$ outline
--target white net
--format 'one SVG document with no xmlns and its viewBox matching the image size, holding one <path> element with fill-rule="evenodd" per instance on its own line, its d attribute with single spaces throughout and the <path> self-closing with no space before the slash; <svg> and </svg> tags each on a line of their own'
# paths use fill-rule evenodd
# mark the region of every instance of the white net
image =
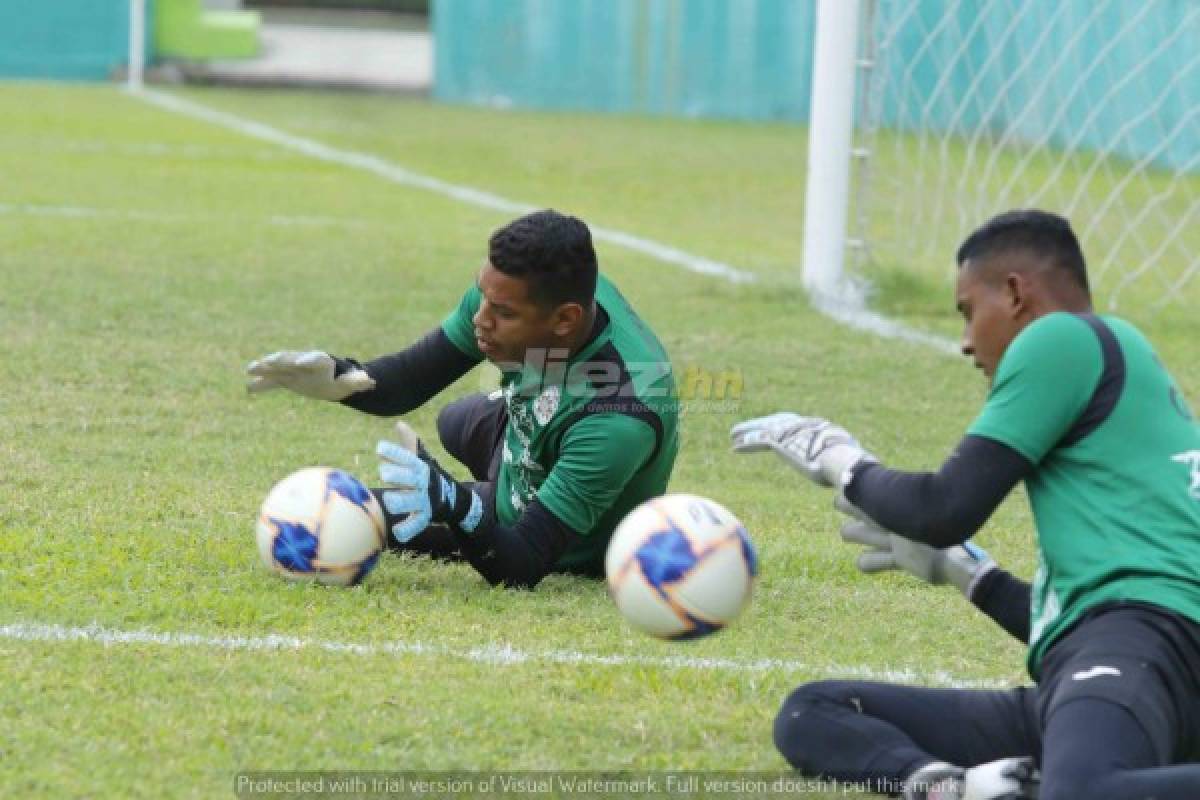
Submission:
<svg viewBox="0 0 1200 800">
<path fill-rule="evenodd" d="M 949 281 L 954 273 L 953 252 L 963 237 L 992 214 L 1016 207 L 1040 207 L 1068 215 L 1083 243 L 1100 305 L 1149 311 L 1167 305 L 1196 308 L 1200 291 L 1200 1 L 1181 0 L 864 0 L 856 136 L 854 215 L 851 220 L 851 263 L 862 273 L 892 269 Z"/>
</svg>

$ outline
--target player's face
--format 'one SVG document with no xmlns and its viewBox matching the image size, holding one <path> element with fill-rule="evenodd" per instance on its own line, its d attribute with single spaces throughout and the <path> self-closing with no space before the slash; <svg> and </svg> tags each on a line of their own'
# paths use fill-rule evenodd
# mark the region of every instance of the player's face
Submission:
<svg viewBox="0 0 1200 800">
<path fill-rule="evenodd" d="M 982 270 L 974 268 L 969 261 L 958 270 L 956 290 L 956 305 L 965 322 L 961 346 L 963 354 L 973 359 L 975 366 L 983 371 L 990 383 L 994 376 L 998 363 L 1012 341 L 1020 331 L 1022 305 L 1009 282 L 995 280 Z"/>
<path fill-rule="evenodd" d="M 487 359 L 496 364 L 523 364 L 530 348 L 550 348 L 555 342 L 557 317 L 554 312 L 539 305 L 529 296 L 527 282 L 521 278 L 509 276 L 486 263 L 479 274 L 478 285 L 482 294 L 480 306 L 473 319 L 476 344 Z"/>
</svg>

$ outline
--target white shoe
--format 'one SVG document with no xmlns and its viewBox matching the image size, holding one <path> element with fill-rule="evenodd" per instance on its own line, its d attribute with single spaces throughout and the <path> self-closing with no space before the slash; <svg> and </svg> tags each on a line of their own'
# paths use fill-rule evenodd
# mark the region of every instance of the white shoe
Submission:
<svg viewBox="0 0 1200 800">
<path fill-rule="evenodd" d="M 943 762 L 934 762 L 924 766 L 909 776 L 905 783 L 904 800 L 959 800 L 962 796 L 962 791 L 964 787 L 965 769 Z"/>
<path fill-rule="evenodd" d="M 911 774 L 905 784 L 904 800 L 1037 800 L 1039 777 L 1031 758 L 1007 758 L 970 768 L 964 768 L 942 762 L 933 762 Z"/>
</svg>

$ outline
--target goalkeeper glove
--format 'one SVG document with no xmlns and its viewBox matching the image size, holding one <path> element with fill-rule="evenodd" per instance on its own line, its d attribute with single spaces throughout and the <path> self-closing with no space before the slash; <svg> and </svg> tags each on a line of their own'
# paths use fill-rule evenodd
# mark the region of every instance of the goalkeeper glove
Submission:
<svg viewBox="0 0 1200 800">
<path fill-rule="evenodd" d="M 470 486 L 456 481 L 427 453 L 410 426 L 402 421 L 397 423 L 397 442 L 379 441 L 376 451 L 383 461 L 380 466 L 380 478 L 388 486 L 382 494 L 383 505 L 390 514 L 407 517 L 392 527 L 392 534 L 400 543 L 407 543 L 421 532 L 432 522 L 444 523 L 461 533 L 469 535 L 477 530 L 484 515 L 484 501 Z"/>
<path fill-rule="evenodd" d="M 911 540 L 886 530 L 867 519 L 851 519 L 841 527 L 841 538 L 848 543 L 866 545 L 869 549 L 858 556 L 855 564 L 861 572 L 869 575 L 892 570 L 902 570 L 931 585 L 953 584 L 969 599 L 976 583 L 985 574 L 996 567 L 995 561 L 981 548 L 969 541 L 957 546 L 941 549 Z"/>
<path fill-rule="evenodd" d="M 324 352 L 315 351 L 282 351 L 273 353 L 250 363 L 245 371 L 253 377 L 246 387 L 250 394 L 283 388 L 304 396 L 329 401 L 339 401 L 357 392 L 375 388 L 375 381 L 356 363 L 343 359 L 338 359 Z"/>
<path fill-rule="evenodd" d="M 876 458 L 865 450 L 848 431 L 821 418 L 800 416 L 792 413 L 782 412 L 740 423 L 732 427 L 731 434 L 734 452 L 746 453 L 773 450 L 790 465 L 821 486 L 842 488 L 848 480 L 852 467 L 864 462 L 877 462 Z"/>
</svg>

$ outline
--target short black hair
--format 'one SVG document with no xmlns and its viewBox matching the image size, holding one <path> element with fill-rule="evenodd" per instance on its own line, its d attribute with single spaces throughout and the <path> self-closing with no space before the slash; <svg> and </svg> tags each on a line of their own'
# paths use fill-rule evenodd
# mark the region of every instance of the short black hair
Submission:
<svg viewBox="0 0 1200 800">
<path fill-rule="evenodd" d="M 544 308 L 553 308 L 565 302 L 576 302 L 589 309 L 594 297 L 598 272 L 597 260 L 588 226 L 578 218 L 547 209 L 522 216 L 494 232 L 489 241 L 489 263 L 497 270 L 507 275 L 523 279 L 528 283 L 531 299 Z"/>
<path fill-rule="evenodd" d="M 1053 213 L 1039 210 L 1026 209 L 1009 211 L 993 217 L 968 236 L 958 249 L 956 259 L 960 269 L 967 260 L 978 262 L 1002 253 L 1022 251 L 1047 259 L 1052 267 L 1067 274 L 1085 291 L 1089 288 L 1085 259 L 1078 240 L 1066 218 Z"/>
</svg>

